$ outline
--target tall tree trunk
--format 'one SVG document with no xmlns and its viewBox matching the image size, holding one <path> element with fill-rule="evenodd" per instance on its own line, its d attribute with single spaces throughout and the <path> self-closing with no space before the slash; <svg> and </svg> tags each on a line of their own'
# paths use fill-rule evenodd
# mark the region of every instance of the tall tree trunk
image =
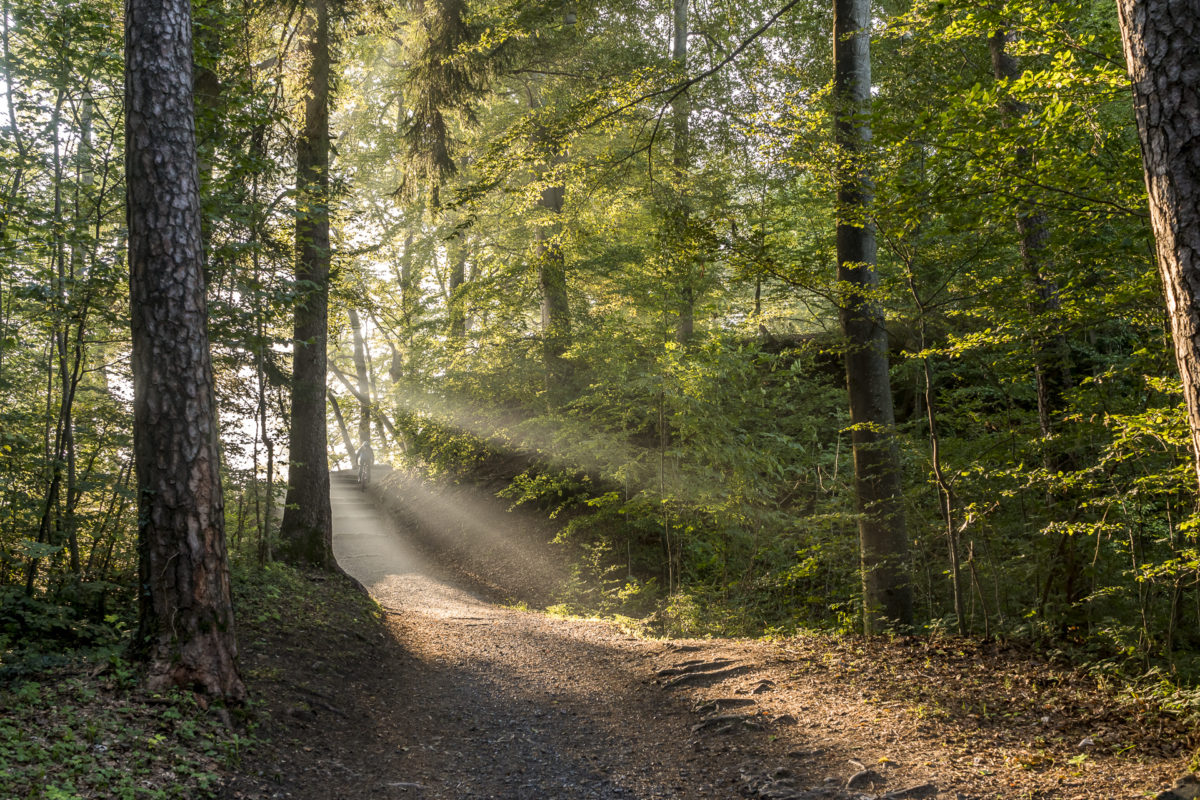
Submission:
<svg viewBox="0 0 1200 800">
<path fill-rule="evenodd" d="M 246 692 L 238 675 L 218 452 L 218 423 L 208 342 L 192 95 L 192 44 L 188 0 L 127 0 L 125 19 L 126 123 L 126 168 L 134 388 L 134 446 L 139 498 L 138 531 L 140 604 L 138 643 L 149 665 L 148 682 L 152 690 L 175 686 L 199 689 L 224 699 L 241 700 Z"/>
<path fill-rule="evenodd" d="M 328 204 L 329 128 L 329 33 L 327 0 L 310 0 L 304 17 L 301 41 L 308 58 L 304 127 L 297 140 L 297 171 L 296 270 L 297 290 L 303 294 L 296 301 L 288 487 L 285 511 L 281 526 L 281 553 L 287 561 L 332 567 L 332 525 L 327 458 L 326 393 L 328 306 L 328 284 L 330 261 Z"/>
<path fill-rule="evenodd" d="M 679 264 L 676 328 L 676 341 L 682 345 L 688 345 L 694 334 L 694 291 L 690 249 L 685 240 L 688 234 L 690 212 L 685 192 L 685 182 L 690 165 L 689 146 L 689 118 L 691 105 L 686 91 L 671 100 L 673 143 L 672 161 L 678 193 L 672 213 L 671 223 L 675 229 L 677 251 L 683 254 Z M 672 59 L 681 75 L 686 73 L 687 67 L 689 27 L 689 0 L 673 0 L 673 28 Z"/>
<path fill-rule="evenodd" d="M 405 376 L 405 355 L 411 355 L 414 343 L 414 325 L 417 285 L 419 280 L 415 275 L 412 255 L 414 236 L 411 230 L 406 234 L 403 251 L 395 274 L 400 290 L 401 316 L 400 347 L 392 347 L 392 357 L 389 366 L 389 375 L 392 381 L 394 394 L 399 394 L 401 384 Z"/>
<path fill-rule="evenodd" d="M 194 21 L 194 75 L 193 88 L 197 127 L 197 152 L 202 208 L 208 215 L 212 213 L 211 187 L 214 170 L 214 156 L 221 137 L 221 106 L 222 84 L 216 68 L 223 44 L 223 28 L 226 19 L 223 0 L 194 0 L 193 9 Z M 211 225 L 202 224 L 202 232 L 206 269 L 211 268 Z"/>
<path fill-rule="evenodd" d="M 37 540 L 59 546 L 63 545 L 62 483 L 69 441 L 73 450 L 73 417 L 68 399 L 67 339 L 70 323 L 67 311 L 71 305 L 70 288 L 66 280 L 63 232 L 64 227 L 62 193 L 63 174 L 60 138 L 61 113 L 67 90 L 69 67 L 64 60 L 59 77 L 59 84 L 50 120 L 52 144 L 53 194 L 51 237 L 48 243 L 52 268 L 53 305 L 49 310 L 53 323 L 51 338 L 57 370 L 59 404 L 54 426 L 54 444 L 45 451 L 49 469 L 47 488 Z M 47 426 L 51 415 L 51 407 L 55 394 L 53 365 L 48 361 L 46 394 Z M 26 582 L 26 594 L 32 594 L 35 588 L 40 559 L 30 560 Z"/>
<path fill-rule="evenodd" d="M 1049 246 L 1050 236 L 1049 221 L 1046 214 L 1028 201 L 1022 201 L 1017 209 L 1016 220 L 1019 235 L 1022 264 L 1034 291 L 1033 308 L 1046 327 L 1035 334 L 1034 351 L 1034 366 L 1040 428 L 1043 439 L 1050 439 L 1054 432 L 1054 420 L 1064 407 L 1064 393 L 1072 385 L 1069 346 L 1055 319 L 1061 310 L 1058 285 L 1047 274 L 1050 259 Z M 999 30 L 990 37 L 989 46 L 996 81 L 1015 82 L 1023 75 L 1023 69 L 1017 59 L 1006 51 L 1011 35 Z M 1061 454 L 1055 455 L 1047 444 L 1044 454 L 1045 465 L 1052 472 L 1062 468 Z M 1015 154 L 1018 168 L 1033 171 L 1032 155 L 1024 148 L 1019 148 Z M 1024 103 L 1008 102 L 1005 109 L 1011 118 L 1018 119 L 1030 110 Z"/>
<path fill-rule="evenodd" d="M 468 246 L 464 235 L 457 243 L 456 252 L 451 260 L 451 270 L 448 283 L 448 295 L 447 299 L 449 316 L 449 336 L 454 339 L 461 339 L 465 336 L 466 328 L 466 318 L 462 295 L 463 287 L 466 281 L 466 264 L 468 256 Z"/>
<path fill-rule="evenodd" d="M 1069 344 L 1061 329 L 1061 303 L 1057 284 L 1048 274 L 1051 267 L 1049 220 L 1047 214 L 1027 199 L 1018 200 L 1016 219 L 1022 264 L 1033 291 L 1032 309 L 1039 323 L 1033 340 L 1034 372 L 1043 465 L 1050 476 L 1069 466 L 1069 456 L 1053 437 L 1066 404 L 1065 393 L 1073 383 Z M 1058 575 L 1063 577 L 1065 601 L 1071 606 L 1078 601 L 1074 587 L 1078 581 L 1077 537 L 1061 531 L 1056 555 L 1051 562 L 1043 594 L 1044 599 Z M 1024 71 L 1018 60 L 1008 52 L 1007 45 L 1014 39 L 1013 34 L 997 30 L 988 41 L 995 79 L 1010 84 L 1020 79 Z M 1018 147 L 1014 155 L 1017 168 L 1033 174 L 1037 168 L 1033 154 L 1023 147 Z M 1021 101 L 1009 100 L 1005 105 L 1006 112 L 1014 122 L 1029 113 L 1029 107 Z M 1047 507 L 1054 507 L 1057 493 L 1050 489 L 1046 497 Z"/>
<path fill-rule="evenodd" d="M 1200 480 L 1200 19 L 1194 3 L 1187 0 L 1117 0 L 1123 44 L 1132 83 L 1135 112 L 1142 145 L 1143 161 L 1159 267 L 1188 414 L 1196 471 Z"/>
<path fill-rule="evenodd" d="M 569 367 L 564 356 L 571 343 L 571 325 L 565 259 L 560 240 L 561 224 L 558 220 L 563 210 L 565 187 L 560 183 L 543 188 L 538 205 L 551 214 L 551 221 L 536 230 L 536 259 L 541 300 L 541 323 L 543 339 L 543 354 L 547 390 L 553 399 L 562 393 L 569 375 Z M 548 141 L 544 133 L 539 133 L 539 143 L 547 152 L 547 172 L 564 162 L 560 144 Z M 535 109 L 539 106 L 535 91 L 533 105 Z"/>
<path fill-rule="evenodd" d="M 11 171 L 11 181 L 6 175 L 6 181 L 4 203 L 0 204 L 0 235 L 6 230 L 11 201 L 15 201 L 22 186 L 27 152 L 24 137 L 18 120 L 14 95 L 18 88 L 16 75 L 13 69 L 13 60 L 10 41 L 10 21 L 13 17 L 9 0 L 5 0 L 0 6 L 0 62 L 3 66 L 3 79 L 8 119 L 14 144 L 17 150 L 18 164 L 17 168 Z"/>
<path fill-rule="evenodd" d="M 67 478 L 64 523 L 72 573 L 78 578 L 82 578 L 78 540 L 76 511 L 83 492 L 76 475 L 76 445 L 74 433 L 73 403 L 83 371 L 86 350 L 85 341 L 90 300 L 89 293 L 85 291 L 81 302 L 77 304 L 76 327 L 71 348 L 71 365 L 70 378 L 66 383 L 67 400 L 64 411 L 67 421 Z M 95 174 L 92 166 L 93 150 L 91 141 L 94 109 L 94 102 L 90 89 L 84 86 L 81 102 L 79 144 L 75 157 L 77 178 L 74 202 L 73 236 L 70 255 L 70 284 L 73 288 L 88 274 L 89 252 L 94 246 L 85 247 L 92 215 L 92 194 L 94 190 Z M 100 221 L 101 211 L 97 206 L 95 210 L 97 227 Z"/>
<path fill-rule="evenodd" d="M 879 633 L 890 625 L 911 625 L 912 603 L 907 571 L 907 537 L 902 500 L 898 452 L 894 439 L 894 414 L 887 359 L 887 337 L 882 309 L 877 297 L 876 246 L 873 225 L 869 217 L 873 192 L 865 163 L 872 135 L 869 121 L 871 76 L 869 35 L 871 20 L 869 0 L 834 0 L 834 64 L 835 142 L 839 150 L 836 207 L 836 238 L 839 290 L 839 315 L 846 341 L 846 373 L 851 417 L 863 589 L 865 633 Z"/>
<path fill-rule="evenodd" d="M 571 343 L 572 336 L 565 259 L 560 240 L 561 224 L 559 220 L 564 206 L 565 186 L 560 182 L 543 188 L 538 205 L 551 214 L 552 222 L 538 228 L 536 256 L 541 297 L 541 316 L 543 339 L 543 356 L 546 373 L 546 387 L 552 403 L 561 398 L 569 378 L 569 365 L 564 356 Z M 566 160 L 562 143 L 552 140 L 543 128 L 535 133 L 535 142 L 545 153 L 544 172 L 552 171 L 562 165 Z M 572 5 L 564 7 L 563 20 L 564 28 L 572 29 L 577 19 Z M 541 105 L 537 86 L 530 88 L 530 106 L 535 112 Z"/>
<path fill-rule="evenodd" d="M 541 315 L 544 363 L 547 374 L 547 388 L 552 394 L 562 391 L 568 376 L 568 368 L 564 355 L 571 342 L 571 324 L 564 253 L 558 239 L 559 223 L 555 222 L 550 229 L 540 228 L 537 234 L 537 256 L 539 285 L 541 293 Z M 558 185 L 544 189 L 541 195 L 540 206 L 555 215 L 560 215 L 563 207 L 564 186 Z"/>
<path fill-rule="evenodd" d="M 267 339 L 263 307 L 256 307 L 255 320 L 255 359 L 257 398 L 256 420 L 267 455 L 265 483 L 266 513 L 260 515 L 260 497 L 257 488 L 258 463 L 256 454 L 254 465 L 256 488 L 254 496 L 258 562 L 261 567 L 272 559 L 271 542 L 275 493 L 274 474 L 274 437 L 271 430 L 268 412 L 270 385 L 267 375 Z M 260 199 L 260 185 L 259 176 L 256 172 L 251 179 L 251 211 L 250 222 L 252 278 L 254 285 L 260 285 L 262 270 L 261 257 L 263 238 L 263 217 Z M 264 133 L 261 127 L 251 133 L 250 150 L 256 157 L 264 154 Z"/>
<path fill-rule="evenodd" d="M 361 319 L 355 308 L 349 308 L 348 312 L 351 324 L 353 343 L 353 356 L 360 399 L 359 407 L 360 411 L 358 423 L 358 443 L 360 447 L 370 440 L 371 401 L 370 384 L 367 366 L 365 342 L 363 336 Z M 355 456 L 351 457 L 352 462 L 356 461 Z"/>
</svg>

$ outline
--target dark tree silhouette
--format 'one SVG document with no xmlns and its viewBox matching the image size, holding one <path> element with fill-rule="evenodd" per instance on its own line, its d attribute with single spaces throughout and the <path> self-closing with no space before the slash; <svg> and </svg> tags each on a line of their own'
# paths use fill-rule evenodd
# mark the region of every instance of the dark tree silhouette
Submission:
<svg viewBox="0 0 1200 800">
<path fill-rule="evenodd" d="M 332 565 L 332 520 L 329 499 L 329 477 L 327 459 L 326 400 L 328 308 L 328 285 L 330 265 L 329 228 L 329 73 L 330 69 L 328 1 L 310 0 L 305 16 L 301 40 L 308 59 L 304 126 L 296 143 L 296 266 L 297 296 L 295 314 L 289 473 L 285 513 L 281 525 L 281 555 L 288 561 L 328 567 Z"/>
<path fill-rule="evenodd" d="M 188 0 L 128 0 L 126 18 L 126 168 L 132 332 L 132 358 L 135 387 L 135 455 L 139 501 L 138 527 L 140 616 L 138 646 L 149 667 L 148 684 L 153 689 L 184 685 L 224 699 L 239 700 L 246 694 L 238 673 L 218 455 L 218 431 L 208 339 L 193 101 L 191 24 Z"/>
</svg>

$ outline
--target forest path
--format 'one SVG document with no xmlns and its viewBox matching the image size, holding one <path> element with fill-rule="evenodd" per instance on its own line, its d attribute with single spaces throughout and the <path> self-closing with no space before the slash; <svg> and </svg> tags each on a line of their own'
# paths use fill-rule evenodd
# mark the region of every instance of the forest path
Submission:
<svg viewBox="0 0 1200 800">
<path fill-rule="evenodd" d="M 395 668 L 397 695 L 376 724 L 388 742 L 375 781 L 376 796 L 447 798 L 652 798 L 731 796 L 717 786 L 730 778 L 730 765 L 707 760 L 688 740 L 689 725 L 695 722 L 688 708 L 648 683 L 648 656 L 664 648 L 630 638 L 601 623 L 560 619 L 496 605 L 478 597 L 452 565 L 436 564 L 425 549 L 382 513 L 348 480 L 334 478 L 331 494 L 334 516 L 334 551 L 342 568 L 362 583 L 388 613 L 388 625 L 408 657 Z"/>
<path fill-rule="evenodd" d="M 1169 784 L 1185 765 L 1184 736 L 1096 691 L 1095 685 L 1013 649 L 962 640 L 871 640 L 815 635 L 773 643 L 739 640 L 649 640 L 632 637 L 609 623 L 555 617 L 494 602 L 498 598 L 537 598 L 562 567 L 520 540 L 532 523 L 506 513 L 507 504 L 466 488 L 436 489 L 386 475 L 370 493 L 361 493 L 347 474 L 335 474 L 332 489 L 335 553 L 342 567 L 364 585 L 385 611 L 384 628 L 363 617 L 363 605 L 332 579 L 313 575 L 324 601 L 296 599 L 297 618 L 259 626 L 244 658 L 252 692 L 270 706 L 269 743 L 258 750 L 224 791 L 230 800 L 354 800 L 402 798 L 472 800 L 641 800 L 706 798 L 776 800 L 910 800 L 927 797 L 969 800 L 1143 798 Z"/>
</svg>

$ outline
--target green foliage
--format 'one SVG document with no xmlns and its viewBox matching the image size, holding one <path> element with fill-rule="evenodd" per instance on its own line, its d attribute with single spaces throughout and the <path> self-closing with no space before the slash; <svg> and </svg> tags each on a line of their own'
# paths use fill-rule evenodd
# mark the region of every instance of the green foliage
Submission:
<svg viewBox="0 0 1200 800">
<path fill-rule="evenodd" d="M 0 717 L 0 791 L 5 797 L 39 799 L 86 797 L 137 798 L 186 798 L 215 797 L 220 784 L 219 772 L 237 754 L 232 745 L 238 739 L 215 712 L 201 710 L 190 693 L 147 698 L 138 694 L 126 678 L 132 671 L 119 657 L 96 652 L 78 663 L 39 672 L 35 679 L 15 681 L 0 691 L 4 712 Z"/>
<path fill-rule="evenodd" d="M 660 3 L 439 2 L 349 11 L 339 21 L 330 361 L 348 378 L 329 380 L 350 441 L 367 421 L 379 461 L 405 461 L 445 480 L 473 480 L 553 516 L 576 573 L 563 607 L 641 619 L 653 631 L 704 634 L 851 628 L 858 614 L 857 512 L 835 300 L 833 190 L 839 158 L 831 140 L 829 4 L 799 5 L 725 62 L 777 4 L 692 4 L 688 75 L 669 57 L 669 10 Z M 930 631 L 955 627 L 955 577 L 969 633 L 1029 637 L 1123 670 L 1194 676 L 1200 552 L 1186 428 L 1148 235 L 1139 156 L 1112 7 L 1089 0 L 979 4 L 942 0 L 876 8 L 871 149 L 859 165 L 873 176 L 881 285 L 873 297 L 886 311 L 916 606 Z M 0 636 L 9 650 L 36 640 L 72 648 L 104 639 L 132 607 L 137 558 L 122 226 L 119 10 L 106 0 L 52 7 L 41 0 L 13 0 L 6 37 L 0 151 Z M 294 302 L 293 132 L 303 89 L 292 52 L 295 22 L 284 7 L 197 3 L 197 64 L 220 79 L 198 102 L 211 332 L 222 421 L 228 542 L 250 567 L 239 569 L 239 612 L 272 623 L 276 594 L 305 591 L 303 582 L 269 566 L 286 459 L 288 372 Z M 550 252 L 563 258 L 570 325 L 544 331 L 540 269 Z M 369 398 L 357 393 L 348 306 L 363 318 Z M 999 31 L 1017 75 L 996 79 L 988 43 Z M 345 462 L 353 448 L 331 422 L 331 463 Z M 671 115 L 688 106 L 686 143 Z M 676 328 L 690 316 L 696 328 L 686 342 Z"/>
<path fill-rule="evenodd" d="M 664 44 L 644 32 L 666 24 L 664 13 L 634 4 L 577 5 L 577 25 L 559 26 L 559 7 L 484 3 L 473 10 L 474 44 L 458 46 L 459 66 L 496 56 L 471 114 L 454 118 L 451 141 L 465 168 L 442 188 L 449 207 L 429 215 L 416 203 L 396 209 L 387 258 L 356 267 L 354 301 L 376 309 L 375 346 L 403 367 L 381 380 L 410 462 L 458 480 L 480 479 L 513 502 L 539 506 L 562 523 L 559 539 L 577 566 L 564 608 L 653 619 L 659 631 L 750 633 L 854 625 L 858 592 L 856 520 L 833 279 L 829 8 L 815 7 L 784 18 L 738 58 L 688 89 L 690 164 L 674 165 L 668 99 L 678 75 Z M 1196 550 L 1185 430 L 1147 234 L 1139 159 L 1111 8 L 1072 0 L 1049 5 L 918 3 L 901 11 L 881 8 L 874 50 L 874 145 L 863 165 L 875 177 L 881 284 L 876 299 L 886 308 L 917 604 L 931 630 L 955 625 L 949 540 L 955 541 L 966 629 L 1078 646 L 1125 669 L 1192 669 Z M 571 316 L 568 386 L 563 394 L 548 392 L 539 315 L 538 252 L 551 237 L 565 258 Z M 755 4 L 692 10 L 693 74 L 717 61 L 771 9 Z M 371 158 L 347 157 L 343 167 L 357 175 L 396 142 L 392 132 L 371 122 L 357 93 L 348 132 Z M 995 79 L 988 40 L 1000 30 L 1021 71 L 1016 79 Z M 1017 219 L 1036 212 L 1044 218 L 1044 250 L 1028 261 Z M 1038 379 L 1052 353 L 1068 374 L 1040 412 Z M 692 293 L 696 333 L 685 346 L 674 335 L 683 285 Z M 466 253 L 466 283 L 451 294 L 447 285 L 451 253 Z M 452 304 L 467 314 L 463 336 L 447 336 Z M 542 192 L 562 185 L 562 213 L 541 207 Z M 537 135 L 553 139 L 564 156 L 549 166 Z"/>
</svg>

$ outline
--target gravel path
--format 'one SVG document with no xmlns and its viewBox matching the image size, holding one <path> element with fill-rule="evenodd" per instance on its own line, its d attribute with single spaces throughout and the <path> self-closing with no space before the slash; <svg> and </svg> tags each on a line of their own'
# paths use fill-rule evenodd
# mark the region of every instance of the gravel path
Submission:
<svg viewBox="0 0 1200 800">
<path fill-rule="evenodd" d="M 495 602 L 507 598 L 538 605 L 564 568 L 545 552 L 546 531 L 485 493 L 409 485 L 399 475 L 385 476 L 369 499 L 342 475 L 333 482 L 334 549 L 341 566 L 367 588 L 386 612 L 383 630 L 343 580 L 317 574 L 307 577 L 324 606 L 297 597 L 295 620 L 262 621 L 247 642 L 245 665 L 253 694 L 265 704 L 265 739 L 225 788 L 227 800 L 385 800 L 399 798 L 474 800 L 642 800 L 707 798 L 767 800 L 1017 800 L 1116 800 L 1151 797 L 1182 772 L 1196 743 L 1194 731 L 1115 697 L 1084 676 L 1006 644 L 935 638 L 868 639 L 814 634 L 773 643 L 731 640 L 652 641 L 630 637 L 609 623 L 557 618 Z"/>
<path fill-rule="evenodd" d="M 717 787 L 737 778 L 736 769 L 707 757 L 688 736 L 695 719 L 688 705 L 648 682 L 651 658 L 669 647 L 624 636 L 607 624 L 563 619 L 497 606 L 480 599 L 412 545 L 350 483 L 334 480 L 334 551 L 343 568 L 367 587 L 388 613 L 388 624 L 409 656 L 396 676 L 408 698 L 403 707 L 391 709 L 400 737 L 395 776 L 380 783 L 400 796 L 439 798 L 619 799 L 729 796 Z"/>
</svg>

